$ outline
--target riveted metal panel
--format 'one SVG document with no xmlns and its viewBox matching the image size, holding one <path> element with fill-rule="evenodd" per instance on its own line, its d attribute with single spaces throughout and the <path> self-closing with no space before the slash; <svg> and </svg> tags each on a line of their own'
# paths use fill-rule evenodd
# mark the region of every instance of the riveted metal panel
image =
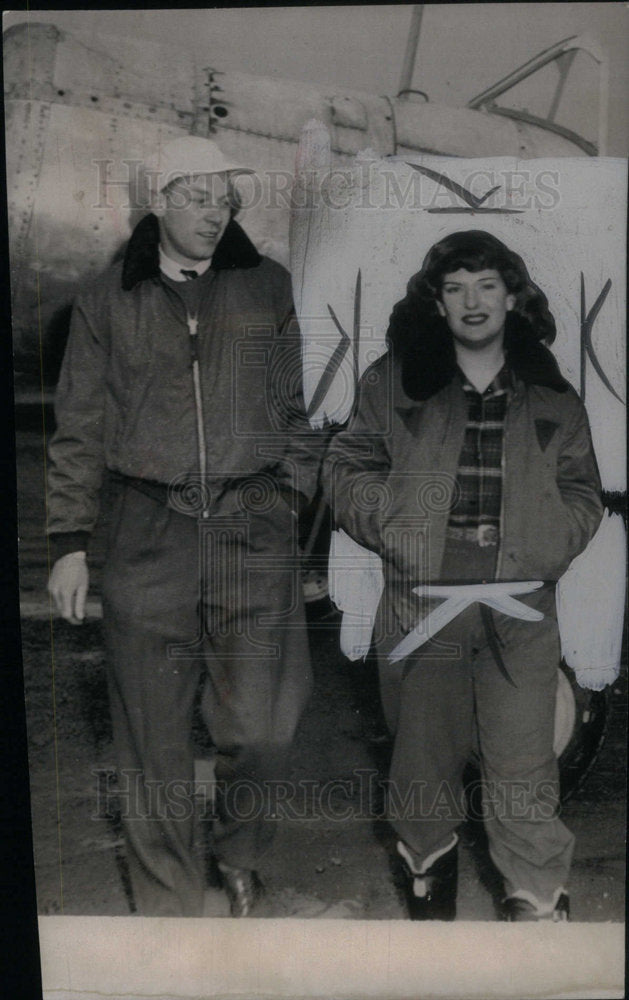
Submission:
<svg viewBox="0 0 629 1000">
<path fill-rule="evenodd" d="M 137 165 L 160 143 L 187 132 L 161 123 L 111 115 L 92 109 L 28 102 L 11 102 L 14 128 L 11 133 L 19 138 L 11 153 L 9 176 L 14 333 L 16 348 L 32 354 L 40 335 L 45 346 L 51 319 L 68 304 L 80 284 L 106 267 L 129 235 L 130 227 L 142 213 L 131 206 L 128 184 Z"/>
<path fill-rule="evenodd" d="M 132 103 L 146 105 L 147 109 L 162 107 L 192 113 L 194 109 L 194 68 L 192 59 L 182 59 L 179 50 L 151 42 L 100 36 L 96 43 L 90 44 L 67 35 L 58 45 L 53 84 L 61 96 L 78 101 L 88 100 L 95 104 L 103 97 L 126 99 Z"/>
<path fill-rule="evenodd" d="M 50 105 L 39 102 L 7 101 L 5 106 L 6 126 L 7 193 L 12 294 L 15 303 L 20 293 L 29 253 L 29 243 L 31 239 L 34 209 L 43 160 L 46 137 L 50 114 Z"/>
</svg>

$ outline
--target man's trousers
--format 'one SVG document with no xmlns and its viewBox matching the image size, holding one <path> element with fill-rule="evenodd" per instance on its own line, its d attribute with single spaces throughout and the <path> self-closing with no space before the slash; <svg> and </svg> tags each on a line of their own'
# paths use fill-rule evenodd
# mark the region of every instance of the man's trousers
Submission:
<svg viewBox="0 0 629 1000">
<path fill-rule="evenodd" d="M 237 509 L 199 521 L 124 484 L 115 504 L 110 546 L 103 582 L 104 626 L 108 656 L 110 697 L 121 807 L 131 879 L 137 909 L 144 915 L 202 915 L 205 883 L 203 859 L 195 849 L 194 771 L 192 727 L 195 698 L 202 681 L 201 712 L 216 750 L 217 813 L 213 823 L 213 852 L 216 858 L 236 867 L 255 869 L 272 838 L 275 825 L 270 815 L 273 782 L 286 779 L 290 744 L 311 687 L 311 673 L 293 517 L 281 498 L 270 508 L 244 512 Z"/>
<path fill-rule="evenodd" d="M 473 604 L 406 660 L 390 665 L 385 655 L 397 644 L 403 633 L 382 634 L 386 607 L 381 610 L 378 649 L 381 689 L 386 719 L 395 737 L 388 800 L 389 818 L 398 835 L 410 849 L 419 869 L 422 863 L 451 844 L 456 828 L 466 816 L 462 775 L 473 750 L 479 752 L 483 815 L 492 859 L 504 879 L 506 895 L 522 890 L 540 904 L 550 904 L 568 877 L 574 839 L 558 817 L 558 765 L 553 749 L 557 672 L 560 656 L 553 590 L 552 586 L 517 599 L 545 613 L 543 621 L 529 623 L 492 611 L 502 661 L 510 679 L 505 678 L 490 647 L 478 604 Z"/>
</svg>

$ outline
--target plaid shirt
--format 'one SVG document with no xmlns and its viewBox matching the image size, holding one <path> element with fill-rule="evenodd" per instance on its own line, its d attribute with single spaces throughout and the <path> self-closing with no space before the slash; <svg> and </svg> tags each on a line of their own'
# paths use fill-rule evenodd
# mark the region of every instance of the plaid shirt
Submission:
<svg viewBox="0 0 629 1000">
<path fill-rule="evenodd" d="M 496 545 L 499 539 L 502 492 L 502 466 L 504 423 L 510 391 L 514 388 L 511 372 L 504 366 L 481 395 L 459 371 L 468 405 L 468 419 L 457 471 L 457 498 L 450 511 L 448 533 L 450 537 L 476 541 L 481 546 Z"/>
</svg>

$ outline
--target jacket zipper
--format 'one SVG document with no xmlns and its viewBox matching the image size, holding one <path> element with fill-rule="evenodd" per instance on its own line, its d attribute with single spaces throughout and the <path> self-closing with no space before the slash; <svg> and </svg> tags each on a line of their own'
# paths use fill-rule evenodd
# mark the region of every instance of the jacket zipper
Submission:
<svg viewBox="0 0 629 1000">
<path fill-rule="evenodd" d="M 189 341 L 192 364 L 192 376 L 195 406 L 199 468 L 201 480 L 201 495 L 203 499 L 202 516 L 205 519 L 209 517 L 206 488 L 207 460 L 203 402 L 200 373 L 198 342 L 198 316 L 192 316 L 186 306 L 186 319 L 189 335 Z"/>
<path fill-rule="evenodd" d="M 192 368 L 192 378 L 195 408 L 195 414 L 197 438 L 197 451 L 201 481 L 202 511 L 202 518 L 207 519 L 210 514 L 207 498 L 206 482 L 207 470 L 207 458 L 203 398 L 201 385 L 198 341 L 198 313 L 192 316 L 185 301 L 174 289 L 164 288 L 166 299 L 169 300 L 169 291 L 176 295 L 184 307 L 186 314 L 186 322 L 189 338 L 189 344 Z M 170 301 L 171 310 L 180 322 L 180 318 Z"/>
</svg>

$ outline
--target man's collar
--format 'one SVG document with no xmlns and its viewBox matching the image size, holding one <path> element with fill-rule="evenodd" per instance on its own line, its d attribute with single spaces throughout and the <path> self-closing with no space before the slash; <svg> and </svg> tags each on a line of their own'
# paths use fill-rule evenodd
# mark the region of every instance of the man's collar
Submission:
<svg viewBox="0 0 629 1000">
<path fill-rule="evenodd" d="M 165 253 L 160 244 L 159 249 L 159 267 L 162 273 L 175 282 L 184 282 L 189 279 L 182 273 L 182 265 L 172 259 Z M 212 257 L 202 261 L 197 261 L 192 269 L 200 276 L 206 272 L 210 267 L 212 262 Z"/>
<path fill-rule="evenodd" d="M 159 249 L 159 229 L 157 217 L 152 213 L 145 216 L 136 226 L 128 242 L 124 257 L 122 273 L 122 288 L 129 291 L 139 282 L 146 279 L 159 277 L 160 270 Z M 241 227 L 232 219 L 227 226 L 211 260 L 211 270 L 244 269 L 256 267 L 261 263 L 262 258 Z"/>
</svg>

